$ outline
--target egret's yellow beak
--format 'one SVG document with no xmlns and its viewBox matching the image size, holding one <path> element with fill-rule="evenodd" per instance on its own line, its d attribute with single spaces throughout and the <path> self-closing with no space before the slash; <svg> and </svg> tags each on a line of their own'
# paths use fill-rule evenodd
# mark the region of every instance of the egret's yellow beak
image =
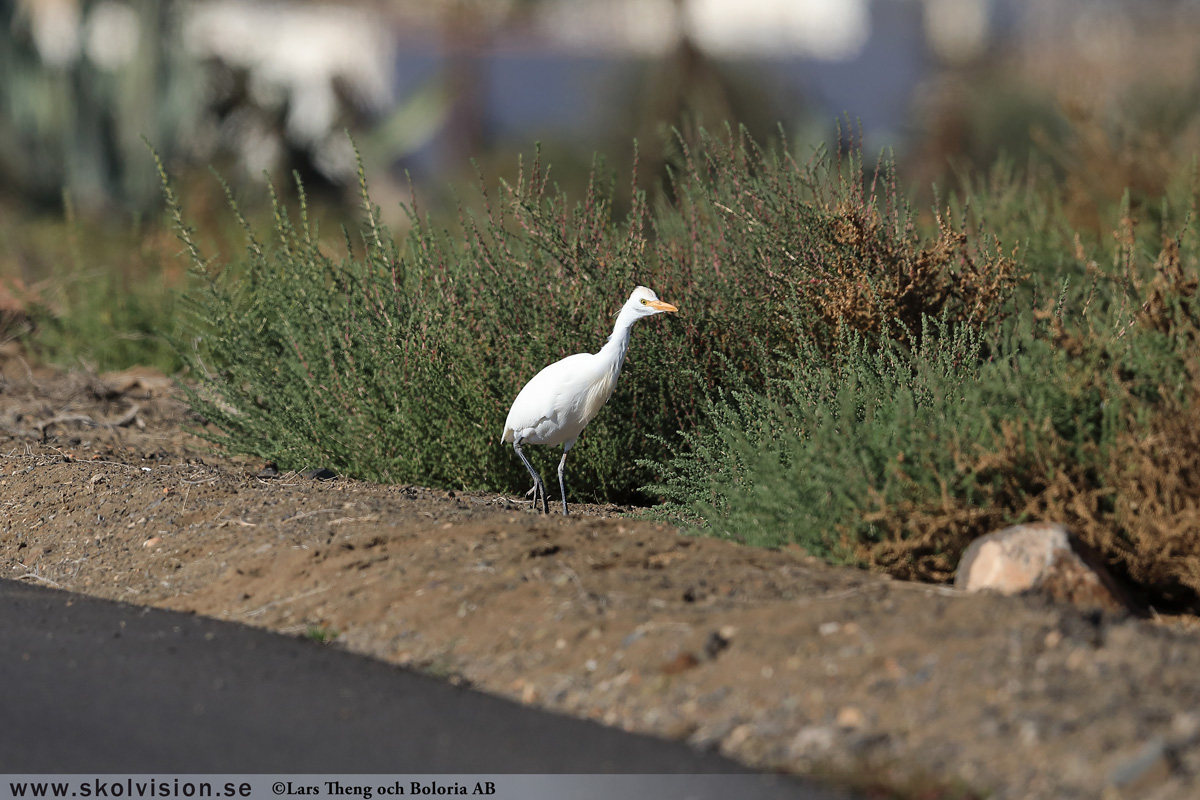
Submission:
<svg viewBox="0 0 1200 800">
<path fill-rule="evenodd" d="M 646 302 L 646 305 L 657 310 L 665 312 L 677 312 L 678 308 L 671 304 L 658 300 L 651 300 Z"/>
</svg>

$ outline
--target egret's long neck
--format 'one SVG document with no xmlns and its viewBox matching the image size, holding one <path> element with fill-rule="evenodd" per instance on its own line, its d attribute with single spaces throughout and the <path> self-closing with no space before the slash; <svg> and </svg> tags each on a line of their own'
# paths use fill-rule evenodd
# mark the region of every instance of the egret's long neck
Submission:
<svg viewBox="0 0 1200 800">
<path fill-rule="evenodd" d="M 613 331 L 603 348 L 599 351 L 598 355 L 605 358 L 611 363 L 614 377 L 620 372 L 629 345 L 631 328 L 638 317 L 636 312 L 627 307 L 623 307 L 617 317 Z"/>
</svg>

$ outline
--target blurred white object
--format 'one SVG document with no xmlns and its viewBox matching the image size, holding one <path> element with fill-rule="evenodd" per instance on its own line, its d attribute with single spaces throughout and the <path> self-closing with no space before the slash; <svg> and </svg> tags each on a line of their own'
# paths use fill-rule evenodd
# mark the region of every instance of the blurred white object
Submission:
<svg viewBox="0 0 1200 800">
<path fill-rule="evenodd" d="M 711 54 L 719 56 L 771 56 L 778 57 L 801 56 L 825 60 L 850 60 L 861 52 L 870 34 L 870 10 L 865 0 L 758 0 L 748 3 L 737 0 L 689 0 L 684 9 L 689 30 L 700 47 Z"/>
<path fill-rule="evenodd" d="M 67 66 L 77 59 L 80 49 L 80 9 L 77 0 L 20 0 L 20 12 L 29 18 L 31 35 L 39 56 L 46 65 L 59 68 Z"/>
<path fill-rule="evenodd" d="M 137 12 L 126 3 L 109 0 L 105 0 L 92 7 L 85 24 L 84 39 L 84 50 L 89 60 L 102 69 L 114 71 L 128 64 L 136 56 L 141 34 L 141 26 Z"/>
<path fill-rule="evenodd" d="M 649 56 L 663 55 L 677 45 L 684 30 L 701 49 L 717 57 L 780 57 L 801 56 L 826 60 L 847 60 L 859 55 L 870 34 L 870 8 L 865 0 L 686 0 L 678 4 L 672 0 L 560 0 L 546 4 L 540 13 L 544 33 L 578 50 L 626 51 Z"/>
<path fill-rule="evenodd" d="M 651 57 L 662 56 L 676 46 L 680 38 L 681 26 L 674 0 L 555 0 L 541 5 L 537 18 L 542 34 L 576 52 L 622 52 Z"/>
<path fill-rule="evenodd" d="M 257 101 L 268 107 L 286 107 L 285 126 L 287 139 L 310 150 L 319 169 L 340 173 L 355 168 L 340 131 L 338 89 L 342 89 L 359 108 L 372 112 L 383 110 L 393 102 L 393 36 L 379 18 L 365 9 L 343 6 L 221 0 L 192 4 L 186 16 L 182 34 L 188 53 L 201 58 L 212 58 L 248 73 L 250 90 Z M 258 146 L 256 162 L 260 162 L 264 151 Z"/>
<path fill-rule="evenodd" d="M 951 63 L 964 63 L 983 55 L 989 41 L 991 17 L 991 0 L 924 0 L 923 21 L 927 40 L 932 50 L 942 59 Z"/>
</svg>

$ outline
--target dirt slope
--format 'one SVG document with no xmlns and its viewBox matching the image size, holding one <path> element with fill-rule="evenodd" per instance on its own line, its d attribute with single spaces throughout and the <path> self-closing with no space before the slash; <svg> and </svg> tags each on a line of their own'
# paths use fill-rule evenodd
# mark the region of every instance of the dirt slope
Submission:
<svg viewBox="0 0 1200 800">
<path fill-rule="evenodd" d="M 899 583 L 854 570 L 828 568 L 798 553 L 749 549 L 681 535 L 665 526 L 620 517 L 618 508 L 573 506 L 579 517 L 540 516 L 510 498 L 258 472 L 259 465 L 213 455 L 180 431 L 186 413 L 165 382 L 151 375 L 95 377 L 31 369 L 9 358 L 0 387 L 0 575 L 131 602 L 181 609 L 302 635 L 606 724 L 687 740 L 762 767 L 819 773 L 920 797 L 1200 797 L 1200 639 L 1194 627 L 1088 614 L 1032 598 L 962 597 L 943 587 Z"/>
</svg>

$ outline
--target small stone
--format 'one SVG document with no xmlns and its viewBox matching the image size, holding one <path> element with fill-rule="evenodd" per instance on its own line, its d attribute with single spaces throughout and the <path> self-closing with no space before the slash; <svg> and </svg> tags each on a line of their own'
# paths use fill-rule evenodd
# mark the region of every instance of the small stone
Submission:
<svg viewBox="0 0 1200 800">
<path fill-rule="evenodd" d="M 1098 557 L 1068 532 L 1064 526 L 1054 523 L 1032 523 L 1013 526 L 977 539 L 967 548 L 956 571 L 955 587 L 961 591 L 972 592 L 988 589 L 1009 595 L 1030 591 L 1042 592 L 1056 599 L 1087 607 L 1097 607 L 1113 610 L 1130 608 L 1131 604 L 1126 594 L 1108 573 Z"/>
<path fill-rule="evenodd" d="M 1087 651 L 1083 648 L 1074 648 L 1068 655 L 1065 661 L 1065 665 L 1068 670 L 1074 672 L 1083 668 L 1087 663 L 1089 659 Z"/>
<path fill-rule="evenodd" d="M 645 631 L 639 627 L 624 637 L 620 645 L 623 649 L 629 647 L 645 635 Z"/>
<path fill-rule="evenodd" d="M 836 723 L 839 728 L 850 730 L 857 730 L 866 726 L 866 717 L 862 710 L 855 706 L 845 706 L 838 710 L 836 718 Z"/>
<path fill-rule="evenodd" d="M 789 745 L 789 753 L 792 758 L 802 758 L 822 755 L 833 749 L 836 738 L 836 731 L 830 726 L 807 726 L 798 732 Z"/>
<path fill-rule="evenodd" d="M 149 538 L 142 543 L 142 546 L 147 549 L 152 548 L 162 543 L 162 537 L 158 536 L 154 536 Z"/>
<path fill-rule="evenodd" d="M 730 643 L 729 639 L 723 636 L 717 631 L 711 631 L 704 644 L 704 651 L 706 656 L 710 659 L 714 659 L 723 651 L 728 648 Z"/>
<path fill-rule="evenodd" d="M 317 469 L 312 469 L 301 472 L 300 476 L 308 479 L 324 481 L 334 480 L 338 477 L 337 473 L 330 469 L 326 468 L 319 468 Z"/>
<path fill-rule="evenodd" d="M 674 561 L 685 558 L 687 554 L 676 551 L 669 551 L 664 553 L 658 553 L 650 555 L 646 560 L 646 567 L 650 569 L 665 569 Z"/>
<path fill-rule="evenodd" d="M 697 728 L 688 739 L 688 744 L 697 749 L 706 750 L 718 746 L 736 725 L 732 720 L 725 719 L 715 721 L 708 725 L 703 725 Z"/>
<path fill-rule="evenodd" d="M 746 722 L 734 728 L 728 735 L 722 743 L 725 748 L 735 750 L 744 744 L 750 738 L 754 731 L 754 727 Z"/>
<path fill-rule="evenodd" d="M 1154 738 L 1149 741 L 1133 755 L 1122 760 L 1109 772 L 1109 783 L 1124 790 L 1126 793 L 1135 792 L 1143 794 L 1169 778 L 1172 771 L 1166 742 L 1159 738 Z"/>
<path fill-rule="evenodd" d="M 661 667 L 661 673 L 668 675 L 672 675 L 679 674 L 695 667 L 700 663 L 698 658 L 693 654 L 689 652 L 683 652 Z"/>
<path fill-rule="evenodd" d="M 1188 711 L 1183 711 L 1175 714 L 1171 723 L 1171 732 L 1173 736 L 1189 743 L 1200 738 L 1200 714 Z"/>
<path fill-rule="evenodd" d="M 148 397 L 169 391 L 174 384 L 173 379 L 152 368 L 137 366 L 118 372 L 103 373 L 93 390 L 99 396 L 104 397 L 135 393 Z"/>
</svg>

